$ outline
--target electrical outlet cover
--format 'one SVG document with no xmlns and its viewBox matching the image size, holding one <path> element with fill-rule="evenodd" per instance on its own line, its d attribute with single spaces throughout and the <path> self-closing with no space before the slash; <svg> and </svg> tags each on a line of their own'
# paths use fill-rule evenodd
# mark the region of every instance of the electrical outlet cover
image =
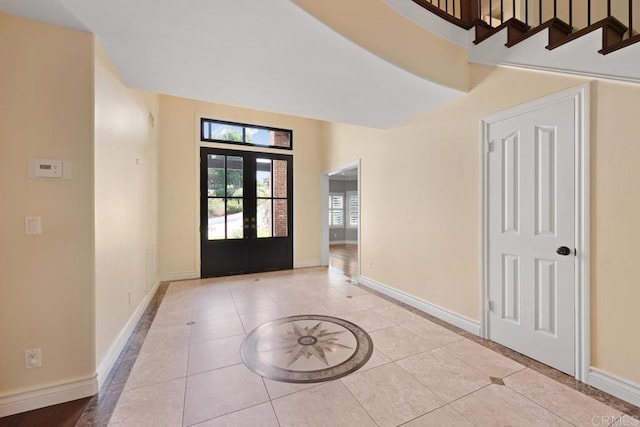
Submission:
<svg viewBox="0 0 640 427">
<path fill-rule="evenodd" d="M 42 366 L 41 354 L 41 349 L 37 348 L 38 349 L 33 349 L 25 350 L 25 365 L 26 369 L 36 368 Z"/>
</svg>

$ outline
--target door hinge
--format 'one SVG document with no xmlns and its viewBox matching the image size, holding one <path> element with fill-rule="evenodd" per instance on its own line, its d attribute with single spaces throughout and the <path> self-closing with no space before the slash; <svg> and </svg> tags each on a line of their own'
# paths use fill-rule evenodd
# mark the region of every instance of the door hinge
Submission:
<svg viewBox="0 0 640 427">
<path fill-rule="evenodd" d="M 488 141 L 487 144 L 487 153 L 490 153 L 494 151 L 494 141 Z"/>
<path fill-rule="evenodd" d="M 493 312 L 494 310 L 494 305 L 495 307 L 494 301 L 490 300 L 488 302 L 488 308 L 490 312 Z"/>
</svg>

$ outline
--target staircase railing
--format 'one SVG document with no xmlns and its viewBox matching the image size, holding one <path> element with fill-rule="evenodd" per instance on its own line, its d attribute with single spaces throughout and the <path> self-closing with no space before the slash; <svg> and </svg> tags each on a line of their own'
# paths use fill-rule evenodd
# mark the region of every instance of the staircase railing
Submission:
<svg viewBox="0 0 640 427">
<path fill-rule="evenodd" d="M 568 40 L 574 34 L 587 32 L 596 27 L 602 27 L 607 33 L 608 41 L 603 48 L 602 53 L 607 53 L 632 42 L 638 41 L 640 37 L 634 25 L 640 22 L 640 4 L 633 5 L 637 0 L 473 0 L 411 0 L 455 24 L 467 29 L 481 27 L 483 31 L 476 34 L 484 34 L 488 31 L 511 24 L 510 20 L 519 21 L 519 29 L 525 31 L 543 26 L 549 26 L 554 22 L 566 29 Z"/>
</svg>

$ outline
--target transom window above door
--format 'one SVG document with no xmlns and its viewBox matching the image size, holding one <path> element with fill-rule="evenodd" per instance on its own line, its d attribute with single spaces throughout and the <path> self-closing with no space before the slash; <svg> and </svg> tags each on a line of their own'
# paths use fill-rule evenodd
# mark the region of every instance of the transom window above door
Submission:
<svg viewBox="0 0 640 427">
<path fill-rule="evenodd" d="M 201 121 L 201 141 L 208 142 L 218 142 L 234 144 L 265 147 L 289 150 L 292 150 L 292 130 L 231 122 L 202 118 Z"/>
</svg>

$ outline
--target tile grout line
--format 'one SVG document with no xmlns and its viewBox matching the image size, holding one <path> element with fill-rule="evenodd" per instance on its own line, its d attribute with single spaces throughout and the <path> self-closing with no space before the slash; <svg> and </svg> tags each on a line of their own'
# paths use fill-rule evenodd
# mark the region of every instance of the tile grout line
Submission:
<svg viewBox="0 0 640 427">
<path fill-rule="evenodd" d="M 267 386 L 266 385 L 265 378 L 261 376 L 260 376 L 263 386 L 267 394 L 269 403 L 273 412 L 279 427 L 281 427 L 281 424 L 277 413 L 273 404 L 273 400 L 271 394 L 270 394 Z"/>
<path fill-rule="evenodd" d="M 187 343 L 187 364 L 185 368 L 184 387 L 183 401 L 182 420 L 182 426 L 186 425 L 185 424 L 185 418 L 187 398 L 187 392 L 189 365 L 191 353 L 191 336 L 193 324 L 189 324 L 189 335 Z M 192 296 L 190 321 L 189 323 L 193 322 L 194 315 L 193 304 L 193 294 Z M 193 292 L 193 290 L 190 291 Z"/>
<path fill-rule="evenodd" d="M 505 388 L 506 386 L 509 390 L 518 395 L 529 401 L 539 407 L 551 413 L 570 424 L 571 425 L 576 426 L 578 425 L 574 423 L 567 419 L 563 416 L 548 408 L 547 408 L 540 403 L 535 401 L 528 397 L 515 390 L 510 387 L 505 383 Z"/>
<path fill-rule="evenodd" d="M 279 418 L 277 413 L 273 404 L 273 400 L 270 399 L 269 402 L 277 422 L 279 427 L 282 427 L 282 425 Z"/>
<path fill-rule="evenodd" d="M 259 406 L 264 404 L 268 402 L 269 401 L 265 401 L 242 408 L 226 413 L 210 418 L 198 421 L 192 424 L 186 425 L 183 424 L 183 427 L 189 427 L 204 423 L 208 421 L 215 420 L 233 414 Z"/>
<path fill-rule="evenodd" d="M 469 418 L 463 414 L 461 413 L 453 407 L 448 404 L 447 403 L 447 407 L 448 407 L 470 423 L 471 424 L 475 426 L 477 426 L 479 425 L 475 423 Z"/>
<path fill-rule="evenodd" d="M 360 406 L 367 416 L 373 421 L 376 426 L 380 427 L 380 425 L 366 409 L 364 406 L 357 397 L 356 397 L 342 380 L 342 378 L 336 380 L 336 381 L 341 382 L 340 383 Z"/>
</svg>

